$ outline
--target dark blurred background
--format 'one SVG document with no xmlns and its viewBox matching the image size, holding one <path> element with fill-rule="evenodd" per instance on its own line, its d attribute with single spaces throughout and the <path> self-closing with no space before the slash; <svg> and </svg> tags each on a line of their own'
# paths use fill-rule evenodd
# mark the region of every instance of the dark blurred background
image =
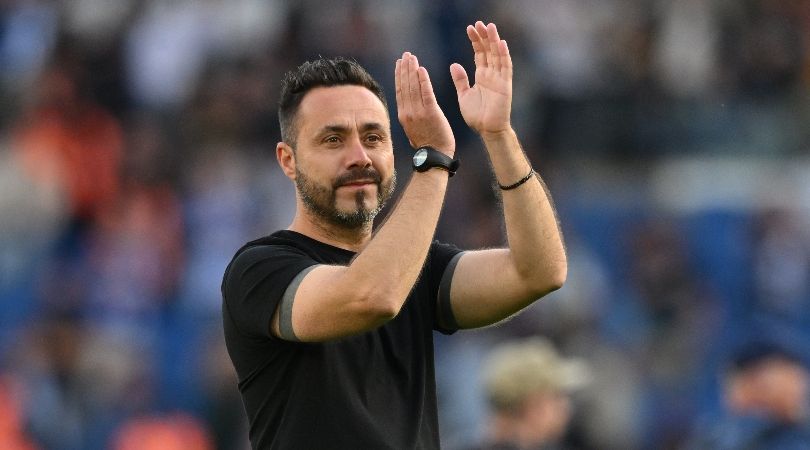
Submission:
<svg viewBox="0 0 810 450">
<path fill-rule="evenodd" d="M 681 448 L 698 423 L 721 409 L 717 375 L 732 347 L 752 336 L 764 335 L 788 342 L 798 353 L 810 354 L 810 2 L 799 0 L 565 0 L 468 1 L 94 0 L 0 0 L 0 447 L 15 449 L 246 449 L 247 426 L 221 333 L 219 285 L 225 265 L 242 242 L 288 226 L 294 210 L 293 186 L 277 167 L 273 149 L 279 137 L 276 105 L 281 74 L 309 58 L 340 55 L 356 58 L 386 87 L 393 108 L 393 65 L 404 50 L 413 51 L 430 72 L 439 100 L 455 129 L 462 168 L 451 184 L 437 237 L 468 248 L 498 245 L 505 239 L 485 151 L 460 118 L 448 66 L 459 61 L 472 73 L 472 54 L 464 28 L 478 19 L 495 22 L 513 54 L 515 70 L 513 122 L 534 165 L 548 183 L 556 201 L 571 260 L 567 286 L 500 326 L 436 338 L 443 443 L 449 449 L 475 441 L 482 435 L 485 407 L 478 375 L 483 354 L 497 342 L 530 335 L 548 336 L 567 354 L 585 358 L 595 370 L 593 383 L 578 398 L 568 441 L 584 449 Z M 411 152 L 396 122 L 397 167 L 407 175 Z"/>
</svg>

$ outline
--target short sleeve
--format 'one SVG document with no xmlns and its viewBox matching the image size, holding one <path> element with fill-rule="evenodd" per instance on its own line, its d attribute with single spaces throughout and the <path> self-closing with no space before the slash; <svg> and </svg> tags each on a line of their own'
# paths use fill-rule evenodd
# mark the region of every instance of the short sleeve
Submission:
<svg viewBox="0 0 810 450">
<path fill-rule="evenodd" d="M 452 334 L 459 328 L 452 313 L 449 295 L 456 264 L 464 251 L 453 245 L 434 241 L 430 249 L 427 272 L 430 274 L 432 307 L 436 313 L 433 325 L 433 329 L 444 334 Z"/>
<path fill-rule="evenodd" d="M 240 253 L 234 260 L 226 275 L 223 291 L 226 311 L 238 332 L 255 337 L 271 337 L 271 320 L 290 282 L 303 270 L 318 263 L 295 247 L 279 245 L 263 245 L 252 247 Z"/>
</svg>

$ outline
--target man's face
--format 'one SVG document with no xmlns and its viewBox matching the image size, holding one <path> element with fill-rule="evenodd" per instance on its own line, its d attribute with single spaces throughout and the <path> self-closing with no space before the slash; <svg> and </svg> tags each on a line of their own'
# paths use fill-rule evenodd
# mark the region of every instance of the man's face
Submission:
<svg viewBox="0 0 810 450">
<path fill-rule="evenodd" d="M 395 172 L 388 114 L 381 101 L 369 90 L 360 86 L 346 85 L 342 86 L 316 88 L 307 93 L 301 103 L 296 118 L 297 136 L 295 180 L 299 196 L 305 208 L 320 218 L 332 224 L 347 228 L 358 228 L 370 224 L 392 194 L 395 186 Z"/>
</svg>

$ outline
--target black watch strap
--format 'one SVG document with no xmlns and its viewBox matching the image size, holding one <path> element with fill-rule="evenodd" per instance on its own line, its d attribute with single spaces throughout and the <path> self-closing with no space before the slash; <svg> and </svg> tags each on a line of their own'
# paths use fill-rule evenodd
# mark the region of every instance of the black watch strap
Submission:
<svg viewBox="0 0 810 450">
<path fill-rule="evenodd" d="M 424 172 L 432 168 L 440 168 L 447 171 L 452 178 L 459 166 L 459 161 L 448 156 L 429 146 L 424 146 L 417 149 L 413 157 L 413 168 L 418 172 Z"/>
</svg>

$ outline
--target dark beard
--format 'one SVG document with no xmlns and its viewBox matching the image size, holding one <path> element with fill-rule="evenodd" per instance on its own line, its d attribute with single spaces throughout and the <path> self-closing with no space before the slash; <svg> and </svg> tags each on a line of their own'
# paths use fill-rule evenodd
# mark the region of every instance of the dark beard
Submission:
<svg viewBox="0 0 810 450">
<path fill-rule="evenodd" d="M 396 170 L 388 180 L 382 182 L 379 173 L 372 168 L 356 169 L 347 172 L 336 179 L 331 188 L 313 181 L 296 167 L 296 186 L 300 196 L 306 208 L 317 216 L 331 224 L 347 229 L 357 229 L 370 225 L 392 195 L 396 185 Z M 355 197 L 356 209 L 346 212 L 338 210 L 336 205 L 337 187 L 362 179 L 372 179 L 377 187 L 377 206 L 370 210 L 363 205 L 367 194 L 361 190 L 357 191 Z"/>
</svg>

